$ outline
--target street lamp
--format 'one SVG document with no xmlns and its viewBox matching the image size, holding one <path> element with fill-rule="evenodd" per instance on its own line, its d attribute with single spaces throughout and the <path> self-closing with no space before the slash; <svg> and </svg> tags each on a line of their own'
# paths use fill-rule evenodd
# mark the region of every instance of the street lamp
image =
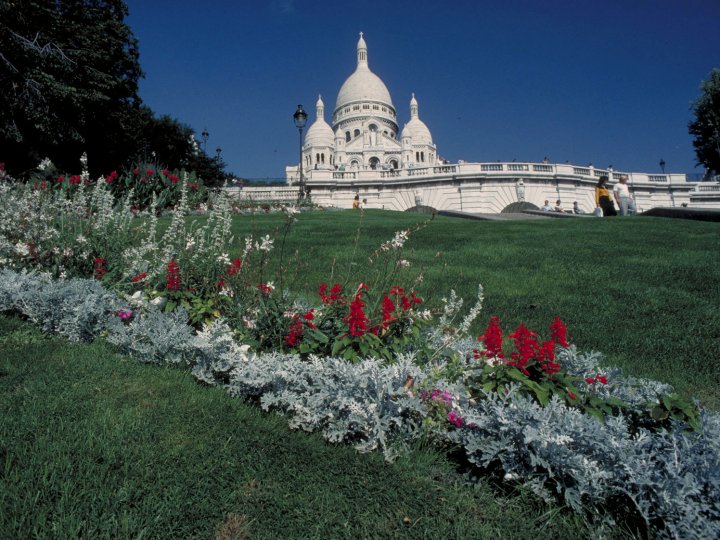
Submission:
<svg viewBox="0 0 720 540">
<path fill-rule="evenodd" d="M 660 162 L 659 163 L 661 170 L 664 175 L 665 172 L 665 168 L 666 162 L 661 158 Z"/>
<path fill-rule="evenodd" d="M 206 128 L 204 128 L 203 133 L 202 131 L 201 135 L 203 142 L 203 152 L 206 152 L 206 147 L 207 139 L 209 138 L 209 134 Z"/>
<path fill-rule="evenodd" d="M 216 159 L 219 163 L 221 154 L 222 151 L 221 147 L 218 146 L 216 149 Z"/>
<path fill-rule="evenodd" d="M 298 198 L 298 205 L 305 195 L 303 180 L 303 172 L 302 137 L 303 129 L 305 126 L 307 121 L 308 115 L 303 109 L 302 105 L 298 105 L 297 109 L 293 116 L 294 122 L 299 131 L 300 141 L 300 147 L 299 145 L 300 153 L 299 170 L 300 184 Z"/>
</svg>

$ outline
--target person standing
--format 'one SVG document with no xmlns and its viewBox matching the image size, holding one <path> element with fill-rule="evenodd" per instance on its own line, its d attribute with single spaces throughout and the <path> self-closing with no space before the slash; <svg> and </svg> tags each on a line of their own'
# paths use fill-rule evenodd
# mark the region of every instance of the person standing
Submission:
<svg viewBox="0 0 720 540">
<path fill-rule="evenodd" d="M 352 205 L 353 210 L 354 209 L 359 209 L 360 205 L 359 193 L 358 195 L 357 193 L 354 197 Z"/>
<path fill-rule="evenodd" d="M 620 216 L 627 216 L 629 213 L 633 215 L 636 214 L 636 207 L 634 201 L 631 196 L 627 184 L 628 179 L 627 175 L 620 175 L 618 184 L 616 184 L 613 190 L 614 196 L 620 210 Z"/>
<path fill-rule="evenodd" d="M 616 216 L 617 213 L 612 200 L 610 197 L 610 192 L 607 186 L 608 176 L 604 175 L 599 177 L 599 179 L 595 189 L 595 193 L 596 207 L 601 208 L 603 213 L 603 217 Z"/>
</svg>

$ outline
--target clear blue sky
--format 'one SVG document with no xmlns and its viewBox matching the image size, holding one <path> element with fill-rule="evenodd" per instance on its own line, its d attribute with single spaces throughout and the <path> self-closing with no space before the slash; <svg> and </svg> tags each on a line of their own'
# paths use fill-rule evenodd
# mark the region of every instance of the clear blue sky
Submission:
<svg viewBox="0 0 720 540">
<path fill-rule="evenodd" d="M 157 114 L 168 114 L 191 126 L 198 134 L 206 127 L 210 135 L 206 146 L 211 156 L 219 145 L 229 170 L 244 178 L 283 177 L 285 166 L 298 162 L 299 140 L 291 116 L 302 103 L 314 122 L 317 94 L 323 95 L 328 123 L 341 85 L 355 69 L 358 32 L 365 32 L 370 69 L 386 83 L 398 113 L 400 127 L 409 120 L 409 99 L 414 91 L 419 102 L 420 118 L 428 125 L 440 155 L 452 162 L 464 161 L 549 161 L 614 166 L 616 170 L 659 172 L 659 160 L 665 159 L 667 172 L 700 172 L 686 126 L 691 119 L 690 104 L 699 94 L 699 85 L 720 62 L 720 0 L 454 0 L 347 1 L 275 0 L 126 0 L 131 14 L 127 21 L 139 41 L 141 65 L 147 76 L 140 83 L 140 96 Z"/>
</svg>

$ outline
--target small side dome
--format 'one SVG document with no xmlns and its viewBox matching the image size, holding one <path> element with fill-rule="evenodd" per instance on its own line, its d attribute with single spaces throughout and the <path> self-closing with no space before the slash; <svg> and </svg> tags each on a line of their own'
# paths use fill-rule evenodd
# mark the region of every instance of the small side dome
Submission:
<svg viewBox="0 0 720 540">
<path fill-rule="evenodd" d="M 419 110 L 418 103 L 413 92 L 411 99 L 410 106 L 411 119 L 405 126 L 402 131 L 401 138 L 408 137 L 412 137 L 412 143 L 415 145 L 419 144 L 432 145 L 432 138 L 428 127 L 419 118 Z"/>
<path fill-rule="evenodd" d="M 335 137 L 333 130 L 326 122 L 324 119 L 324 104 L 320 95 L 316 104 L 316 120 L 308 130 L 305 139 L 305 144 L 315 146 L 333 146 Z"/>
</svg>

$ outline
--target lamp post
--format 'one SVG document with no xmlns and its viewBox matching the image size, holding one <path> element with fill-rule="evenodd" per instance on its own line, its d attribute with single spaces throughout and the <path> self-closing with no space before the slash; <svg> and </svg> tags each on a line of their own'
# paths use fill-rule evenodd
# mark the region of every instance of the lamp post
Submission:
<svg viewBox="0 0 720 540">
<path fill-rule="evenodd" d="M 661 170 L 664 175 L 665 172 L 665 167 L 666 163 L 662 157 L 659 163 Z"/>
<path fill-rule="evenodd" d="M 305 196 L 303 178 L 303 172 L 302 137 L 303 129 L 306 124 L 308 116 L 306 112 L 303 109 L 302 105 L 298 105 L 297 109 L 293 116 L 294 122 L 299 131 L 300 140 L 299 147 L 300 160 L 299 161 L 299 172 L 300 184 L 298 196 L 298 205 Z"/>
<path fill-rule="evenodd" d="M 220 159 L 222 150 L 222 148 L 218 146 L 216 149 L 216 159 L 219 163 Z"/>
<path fill-rule="evenodd" d="M 206 128 L 204 128 L 204 129 L 201 134 L 201 135 L 203 142 L 203 152 L 207 153 L 206 152 L 206 147 L 207 139 L 209 138 L 209 134 Z"/>
</svg>

